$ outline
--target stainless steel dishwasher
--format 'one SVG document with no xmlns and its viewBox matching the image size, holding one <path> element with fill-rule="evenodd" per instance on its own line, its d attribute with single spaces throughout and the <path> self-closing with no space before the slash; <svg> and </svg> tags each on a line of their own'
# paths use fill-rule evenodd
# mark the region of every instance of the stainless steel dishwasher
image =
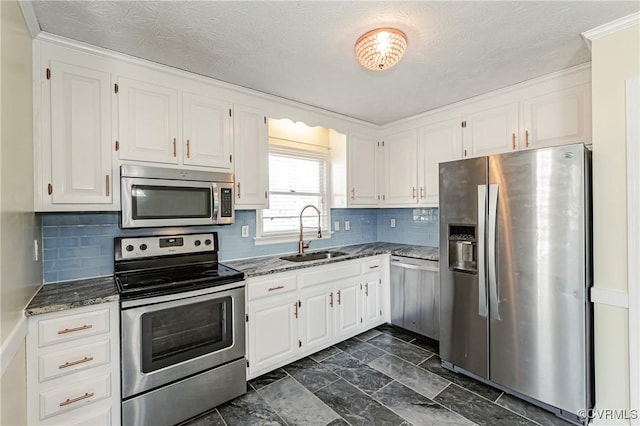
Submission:
<svg viewBox="0 0 640 426">
<path fill-rule="evenodd" d="M 438 262 L 397 256 L 392 256 L 390 272 L 391 302 L 391 323 L 403 328 L 439 341 L 439 316 L 440 294 Z"/>
</svg>

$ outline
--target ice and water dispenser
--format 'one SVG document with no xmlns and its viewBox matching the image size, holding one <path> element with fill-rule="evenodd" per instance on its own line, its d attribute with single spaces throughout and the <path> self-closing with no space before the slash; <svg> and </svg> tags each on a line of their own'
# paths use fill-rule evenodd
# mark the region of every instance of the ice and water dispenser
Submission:
<svg viewBox="0 0 640 426">
<path fill-rule="evenodd" d="M 477 250 L 476 225 L 455 225 L 449 224 L 448 234 L 449 246 L 449 270 L 467 273 L 476 274 L 478 270 L 477 259 Z"/>
</svg>

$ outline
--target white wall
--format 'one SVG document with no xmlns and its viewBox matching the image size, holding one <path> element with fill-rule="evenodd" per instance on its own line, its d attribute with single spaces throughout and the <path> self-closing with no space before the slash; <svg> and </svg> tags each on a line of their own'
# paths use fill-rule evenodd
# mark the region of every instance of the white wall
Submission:
<svg viewBox="0 0 640 426">
<path fill-rule="evenodd" d="M 595 305 L 595 344 L 596 406 L 598 410 L 613 409 L 629 413 L 629 373 L 628 312 L 626 307 L 606 302 L 607 295 L 614 301 L 617 295 L 624 295 L 628 292 L 627 259 L 626 116 L 626 79 L 640 75 L 640 26 L 636 25 L 593 40 L 592 45 L 593 171 L 594 257 L 594 284 L 597 294 L 604 297 L 597 298 Z M 611 424 L 611 419 L 596 419 L 594 423 Z"/>
<path fill-rule="evenodd" d="M 33 201 L 32 78 L 32 46 L 30 36 L 17 1 L 0 1 L 0 232 L 0 340 L 2 344 L 2 382 L 0 392 L 0 423 L 4 425 L 26 424 L 26 383 L 24 337 L 24 320 L 23 309 L 40 285 L 42 278 L 42 266 L 40 261 L 33 262 L 33 239 L 40 240 L 41 229 L 38 217 L 33 212 Z"/>
</svg>

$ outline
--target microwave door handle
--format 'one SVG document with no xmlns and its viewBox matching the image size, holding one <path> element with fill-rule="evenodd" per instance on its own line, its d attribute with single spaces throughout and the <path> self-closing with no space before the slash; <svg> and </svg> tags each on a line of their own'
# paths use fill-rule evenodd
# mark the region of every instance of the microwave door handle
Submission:
<svg viewBox="0 0 640 426">
<path fill-rule="evenodd" d="M 215 222 L 218 222 L 220 218 L 219 215 L 220 213 L 219 208 L 220 192 L 220 188 L 217 187 L 219 186 L 215 183 L 211 185 L 212 195 L 212 219 L 213 217 Z"/>
</svg>

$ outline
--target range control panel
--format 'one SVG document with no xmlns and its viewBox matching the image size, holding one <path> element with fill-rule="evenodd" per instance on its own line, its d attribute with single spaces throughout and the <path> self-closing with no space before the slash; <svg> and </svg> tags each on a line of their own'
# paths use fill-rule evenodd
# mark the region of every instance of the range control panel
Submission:
<svg viewBox="0 0 640 426">
<path fill-rule="evenodd" d="M 169 255 L 217 251 L 216 240 L 213 233 L 205 233 L 203 234 L 190 234 L 171 236 L 150 236 L 144 237 L 122 238 L 120 241 L 121 259 L 133 259 L 147 257 Z"/>
</svg>

